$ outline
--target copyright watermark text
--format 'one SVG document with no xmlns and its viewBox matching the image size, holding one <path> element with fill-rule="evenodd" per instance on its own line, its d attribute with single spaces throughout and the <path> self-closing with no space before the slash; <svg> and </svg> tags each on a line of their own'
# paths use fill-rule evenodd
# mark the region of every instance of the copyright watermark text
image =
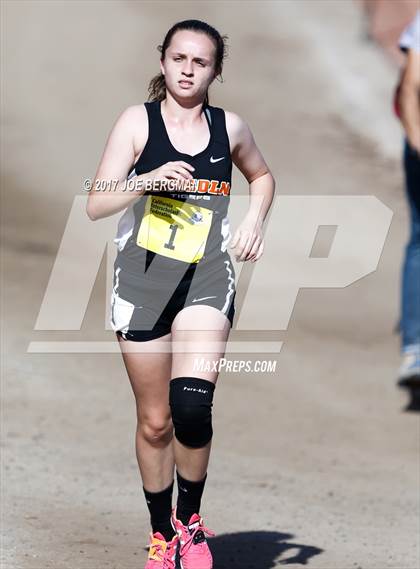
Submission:
<svg viewBox="0 0 420 569">
<path fill-rule="evenodd" d="M 94 179 L 86 178 L 83 182 L 82 189 L 86 192 L 94 191 L 101 192 L 120 192 L 151 191 L 174 191 L 195 192 L 197 188 L 197 184 L 198 180 L 190 180 L 168 179 L 161 180 L 145 179 L 135 177 L 130 179 L 126 179 L 121 181 L 117 179 Z"/>
</svg>

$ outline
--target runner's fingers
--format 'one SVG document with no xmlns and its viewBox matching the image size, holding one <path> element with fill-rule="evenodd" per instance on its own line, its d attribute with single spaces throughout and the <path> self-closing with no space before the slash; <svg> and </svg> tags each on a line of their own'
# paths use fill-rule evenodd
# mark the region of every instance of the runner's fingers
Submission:
<svg viewBox="0 0 420 569">
<path fill-rule="evenodd" d="M 153 186 L 154 191 L 182 191 L 184 183 L 186 183 L 184 178 L 180 177 L 174 173 L 168 173 L 164 175 L 157 176 L 152 180 Z"/>
<path fill-rule="evenodd" d="M 193 178 L 191 171 L 195 171 L 195 168 L 186 162 L 182 161 L 174 161 L 166 163 L 162 168 L 166 168 L 170 171 L 176 171 L 183 174 L 186 178 L 191 179 Z"/>
<path fill-rule="evenodd" d="M 262 255 L 264 250 L 264 241 L 262 241 L 258 250 L 257 254 L 254 259 L 253 262 L 257 261 Z"/>
<path fill-rule="evenodd" d="M 257 260 L 258 260 L 260 251 L 261 250 L 262 242 L 260 242 L 260 243 L 256 252 L 256 253 L 250 256 L 249 257 L 247 260 L 254 262 Z"/>
<path fill-rule="evenodd" d="M 176 171 L 177 171 L 183 176 L 187 179 L 189 180 L 193 179 L 193 176 L 190 171 L 186 168 L 180 165 L 175 167 Z"/>
<path fill-rule="evenodd" d="M 263 239 L 258 235 L 257 235 L 253 244 L 247 256 L 246 260 L 249 260 L 254 257 L 257 253 L 259 249 L 261 243 L 261 239 Z"/>
<path fill-rule="evenodd" d="M 248 252 L 252 242 L 252 234 L 246 233 L 242 235 L 239 245 L 239 251 L 237 255 L 237 260 L 242 261 L 244 260 L 247 255 Z"/>
<path fill-rule="evenodd" d="M 243 261 L 245 261 L 248 256 L 253 243 L 253 236 L 251 233 L 248 237 L 242 252 L 240 260 Z"/>
<path fill-rule="evenodd" d="M 192 165 L 184 161 L 172 161 L 174 162 L 170 162 L 167 164 L 177 165 L 182 167 L 188 170 L 189 171 L 194 171 L 195 169 Z"/>
<path fill-rule="evenodd" d="M 193 178 L 192 177 L 190 173 L 186 169 L 179 166 L 177 167 L 173 167 L 168 169 L 165 173 L 166 176 L 171 176 L 172 178 L 179 179 L 185 179 L 189 180 Z"/>
<path fill-rule="evenodd" d="M 236 260 L 240 260 L 246 241 L 245 242 L 246 237 L 242 234 L 241 234 L 237 243 L 235 247 L 235 254 Z"/>
</svg>

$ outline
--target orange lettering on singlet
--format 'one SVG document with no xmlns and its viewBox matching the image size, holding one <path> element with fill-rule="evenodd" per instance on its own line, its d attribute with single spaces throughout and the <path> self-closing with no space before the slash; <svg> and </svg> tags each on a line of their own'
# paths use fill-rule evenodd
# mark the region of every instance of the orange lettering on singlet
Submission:
<svg viewBox="0 0 420 569">
<path fill-rule="evenodd" d="M 230 184 L 227 182 L 222 181 L 219 190 L 219 194 L 222 194 L 228 196 L 230 191 Z"/>
<path fill-rule="evenodd" d="M 216 180 L 212 180 L 209 187 L 208 192 L 209 194 L 213 194 L 217 195 L 219 193 L 218 186 L 218 181 Z"/>
<path fill-rule="evenodd" d="M 210 182 L 209 180 L 201 179 L 200 179 L 198 183 L 197 191 L 200 193 L 206 193 L 208 189 Z"/>
</svg>

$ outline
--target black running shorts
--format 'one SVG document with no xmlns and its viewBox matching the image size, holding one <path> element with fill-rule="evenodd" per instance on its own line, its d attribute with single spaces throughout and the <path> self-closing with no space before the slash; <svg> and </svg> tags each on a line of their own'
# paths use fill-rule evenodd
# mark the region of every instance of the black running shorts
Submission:
<svg viewBox="0 0 420 569">
<path fill-rule="evenodd" d="M 117 256 L 114 266 L 113 287 L 111 297 L 111 308 L 110 323 L 113 330 L 124 339 L 136 341 L 145 341 L 154 339 L 170 333 L 173 320 L 181 309 L 188 306 L 201 305 L 213 306 L 226 315 L 232 325 L 235 312 L 234 301 L 236 293 L 235 286 L 235 272 L 230 258 L 227 254 L 210 266 L 203 266 L 199 263 L 192 267 L 188 266 L 184 274 L 176 274 L 166 271 L 154 271 L 152 276 L 148 271 L 138 274 L 120 266 Z"/>
</svg>

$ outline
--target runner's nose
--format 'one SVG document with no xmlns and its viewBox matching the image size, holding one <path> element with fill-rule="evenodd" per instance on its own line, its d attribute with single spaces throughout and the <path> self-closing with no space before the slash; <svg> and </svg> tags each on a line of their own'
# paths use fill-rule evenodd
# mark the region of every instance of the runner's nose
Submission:
<svg viewBox="0 0 420 569">
<path fill-rule="evenodd" d="M 191 77 L 193 76 L 192 62 L 190 61 L 185 60 L 184 63 L 182 70 L 182 74 L 190 78 Z"/>
</svg>

